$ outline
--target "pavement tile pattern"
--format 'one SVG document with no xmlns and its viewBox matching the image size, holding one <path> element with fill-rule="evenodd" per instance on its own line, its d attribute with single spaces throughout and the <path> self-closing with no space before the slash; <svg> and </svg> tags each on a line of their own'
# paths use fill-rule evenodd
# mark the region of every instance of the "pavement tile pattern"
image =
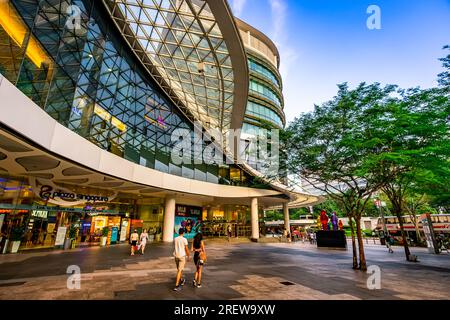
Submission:
<svg viewBox="0 0 450 320">
<path fill-rule="evenodd" d="M 195 269 L 192 259 L 186 265 L 185 274 L 187 281 L 181 292 L 174 292 L 175 263 L 172 256 L 173 248 L 170 244 L 151 244 L 143 255 L 129 256 L 129 245 L 117 245 L 103 248 L 95 247 L 61 251 L 31 252 L 0 256 L 0 300 L 30 299 L 55 300 L 175 300 L 346 300 L 377 299 L 401 300 L 449 299 L 450 285 L 450 254 L 433 255 L 421 248 L 412 248 L 413 253 L 419 256 L 420 263 L 405 262 L 402 248 L 395 248 L 394 254 L 389 254 L 386 248 L 380 245 L 366 245 L 367 265 L 378 265 L 381 270 L 381 290 L 368 290 L 367 283 L 370 274 L 351 269 L 351 251 L 320 249 L 306 243 L 228 243 L 224 241 L 206 241 L 208 258 L 204 271 L 203 288 L 193 288 L 192 281 Z M 66 268 L 72 265 L 79 266 L 81 271 L 81 289 L 68 289 L 69 275 Z"/>
</svg>

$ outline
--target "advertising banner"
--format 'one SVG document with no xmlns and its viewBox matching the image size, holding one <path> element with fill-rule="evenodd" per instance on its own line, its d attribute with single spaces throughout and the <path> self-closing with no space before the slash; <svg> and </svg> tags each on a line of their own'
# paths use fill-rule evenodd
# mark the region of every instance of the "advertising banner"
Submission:
<svg viewBox="0 0 450 320">
<path fill-rule="evenodd" d="M 123 220 L 122 223 L 120 234 L 120 241 L 122 242 L 126 240 L 128 227 L 129 221 L 127 220 Z"/>
<path fill-rule="evenodd" d="M 59 227 L 57 233 L 56 237 L 55 246 L 64 245 L 65 235 L 66 235 L 67 227 Z"/>
<path fill-rule="evenodd" d="M 111 238 L 111 243 L 115 243 L 117 242 L 118 234 L 118 227 L 112 227 Z"/>
<path fill-rule="evenodd" d="M 193 239 L 196 234 L 201 231 L 202 222 L 201 218 L 202 218 L 202 207 L 197 207 L 181 205 L 176 205 L 175 216 L 175 224 L 174 237 L 177 237 L 179 235 L 178 232 L 180 228 L 183 228 L 185 232 L 184 236 L 188 239 Z"/>
</svg>

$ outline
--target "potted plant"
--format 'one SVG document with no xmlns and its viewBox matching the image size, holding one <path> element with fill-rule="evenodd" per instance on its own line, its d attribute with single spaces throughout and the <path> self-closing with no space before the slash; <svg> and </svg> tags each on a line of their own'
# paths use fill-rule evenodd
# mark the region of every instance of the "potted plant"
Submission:
<svg viewBox="0 0 450 320">
<path fill-rule="evenodd" d="M 17 227 L 13 227 L 10 234 L 10 242 L 11 240 L 10 247 L 10 252 L 13 253 L 17 253 L 20 246 L 21 241 L 25 231 L 25 229 L 24 227 L 16 226 Z"/>
<path fill-rule="evenodd" d="M 78 231 L 79 229 L 73 226 L 71 226 L 71 228 L 69 230 L 69 238 L 71 241 L 70 249 L 74 249 L 76 245 L 76 239 L 78 235 Z"/>
<path fill-rule="evenodd" d="M 101 245 L 102 246 L 106 246 L 109 230 L 109 228 L 108 227 L 104 227 L 102 230 Z"/>
</svg>

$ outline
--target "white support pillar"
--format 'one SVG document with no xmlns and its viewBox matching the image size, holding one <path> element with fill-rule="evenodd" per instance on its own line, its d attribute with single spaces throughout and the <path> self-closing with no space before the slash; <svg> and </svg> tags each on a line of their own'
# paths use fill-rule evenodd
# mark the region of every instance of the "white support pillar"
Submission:
<svg viewBox="0 0 450 320">
<path fill-rule="evenodd" d="M 175 196 L 167 196 L 165 202 L 164 220 L 163 229 L 163 242 L 173 242 L 174 238 L 175 216 L 175 204 L 176 206 Z"/>
<path fill-rule="evenodd" d="M 289 210 L 288 203 L 283 203 L 283 207 L 284 221 L 285 228 L 290 234 L 290 223 Z"/>
<path fill-rule="evenodd" d="M 252 240 L 256 240 L 259 239 L 259 224 L 258 205 L 258 199 L 256 198 L 252 198 L 251 203 L 251 220 L 252 236 Z"/>
</svg>

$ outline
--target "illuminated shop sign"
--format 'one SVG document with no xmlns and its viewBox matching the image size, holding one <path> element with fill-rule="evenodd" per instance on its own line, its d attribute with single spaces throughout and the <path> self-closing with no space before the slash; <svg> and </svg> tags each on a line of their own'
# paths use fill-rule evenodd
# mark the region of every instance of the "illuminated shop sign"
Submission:
<svg viewBox="0 0 450 320">
<path fill-rule="evenodd" d="M 31 214 L 31 216 L 44 219 L 47 219 L 48 215 L 48 211 L 40 210 L 33 210 Z"/>
<path fill-rule="evenodd" d="M 15 211 L 11 209 L 0 209 L 0 214 L 8 213 L 12 213 Z M 17 210 L 16 212 L 19 214 L 24 213 L 28 213 L 28 210 Z"/>
<path fill-rule="evenodd" d="M 202 214 L 202 208 L 200 207 L 189 206 L 183 205 L 176 205 L 176 216 L 187 217 L 200 217 Z"/>
<path fill-rule="evenodd" d="M 48 200 L 52 199 L 59 198 L 63 200 L 83 200 L 91 202 L 97 202 L 95 201 L 104 202 L 109 202 L 109 197 L 94 195 L 79 194 L 75 193 L 58 191 L 53 191 L 53 187 L 48 185 L 43 185 L 40 190 L 39 195 L 43 200 Z"/>
</svg>

